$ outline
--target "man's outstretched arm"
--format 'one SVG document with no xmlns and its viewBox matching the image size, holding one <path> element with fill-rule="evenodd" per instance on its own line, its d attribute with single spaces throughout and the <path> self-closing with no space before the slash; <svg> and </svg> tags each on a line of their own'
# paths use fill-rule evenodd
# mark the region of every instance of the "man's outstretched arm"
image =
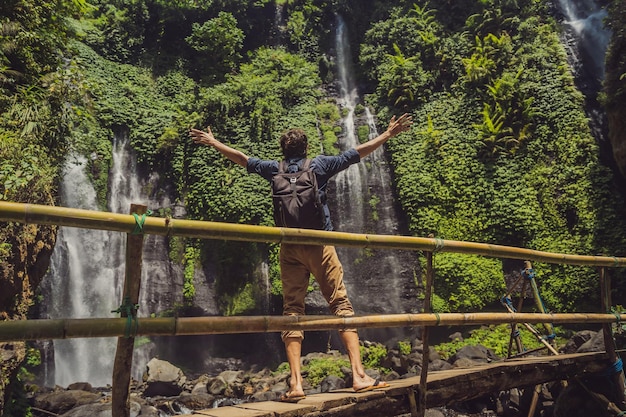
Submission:
<svg viewBox="0 0 626 417">
<path fill-rule="evenodd" d="M 249 157 L 242 152 L 222 143 L 215 138 L 212 133 L 210 127 L 207 127 L 207 132 L 192 128 L 189 133 L 190 137 L 195 143 L 214 147 L 216 149 L 224 156 L 230 160 L 246 168 Z"/>
<path fill-rule="evenodd" d="M 386 131 L 375 138 L 356 147 L 356 149 L 362 159 L 363 158 L 371 153 L 390 139 L 400 133 L 410 129 L 413 120 L 409 114 L 405 113 L 396 119 L 395 114 L 392 118 Z"/>
</svg>

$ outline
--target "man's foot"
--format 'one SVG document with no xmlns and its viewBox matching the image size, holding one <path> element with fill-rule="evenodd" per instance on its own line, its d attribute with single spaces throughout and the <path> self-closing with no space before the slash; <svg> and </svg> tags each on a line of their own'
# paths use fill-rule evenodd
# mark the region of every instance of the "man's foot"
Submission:
<svg viewBox="0 0 626 417">
<path fill-rule="evenodd" d="M 303 392 L 289 391 L 283 394 L 282 394 L 279 400 L 282 402 L 294 403 L 299 401 L 305 399 L 306 397 Z"/>
<path fill-rule="evenodd" d="M 354 391 L 358 393 L 363 392 L 369 391 L 377 389 L 389 387 L 390 385 L 385 382 L 381 381 L 380 379 L 376 379 L 369 385 L 367 385 L 359 387 L 353 387 Z"/>
</svg>

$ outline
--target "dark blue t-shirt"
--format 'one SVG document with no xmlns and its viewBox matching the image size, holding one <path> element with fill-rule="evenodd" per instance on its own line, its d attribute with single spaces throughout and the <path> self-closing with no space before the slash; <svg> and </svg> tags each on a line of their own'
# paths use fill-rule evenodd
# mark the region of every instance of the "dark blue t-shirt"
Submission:
<svg viewBox="0 0 626 417">
<path fill-rule="evenodd" d="M 328 181 L 339 172 L 346 169 L 351 165 L 360 162 L 360 157 L 358 153 L 355 149 L 350 149 L 337 156 L 332 156 L 320 155 L 312 159 L 310 167 L 316 175 L 320 195 L 326 220 L 324 229 L 329 231 L 333 230 L 329 209 L 327 203 L 326 192 Z M 252 157 L 248 159 L 247 170 L 250 173 L 257 173 L 270 182 L 279 170 L 279 161 L 273 160 L 263 160 Z M 303 157 L 292 158 L 287 160 L 288 165 L 287 172 L 297 172 L 302 165 Z"/>
</svg>

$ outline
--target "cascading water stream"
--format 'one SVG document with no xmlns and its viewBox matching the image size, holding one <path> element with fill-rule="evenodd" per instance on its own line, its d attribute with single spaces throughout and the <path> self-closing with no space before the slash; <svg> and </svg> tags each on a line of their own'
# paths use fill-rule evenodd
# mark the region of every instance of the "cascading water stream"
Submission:
<svg viewBox="0 0 626 417">
<path fill-rule="evenodd" d="M 558 0 L 558 17 L 565 28 L 562 41 L 567 51 L 569 64 L 572 69 L 577 87 L 583 94 L 585 98 L 585 108 L 590 120 L 589 124 L 593 135 L 600 146 L 601 156 L 605 163 L 617 171 L 612 153 L 612 147 L 608 139 L 606 116 L 604 108 L 598 101 L 598 94 L 602 87 L 605 69 L 605 57 L 611 35 L 610 30 L 604 26 L 604 19 L 607 13 L 598 0 Z"/>
<path fill-rule="evenodd" d="M 115 249 L 120 247 L 121 242 L 116 234 L 97 230 L 61 227 L 58 236 L 49 271 L 42 284 L 49 294 L 48 319 L 110 317 L 114 301 L 119 299 L 119 278 L 123 273 L 118 262 L 114 262 L 115 254 L 109 248 Z M 112 359 L 115 349 L 115 340 L 110 338 L 54 340 L 54 376 L 46 375 L 46 385 L 57 385 L 66 386 L 72 382 L 86 381 L 96 386 L 102 386 L 111 383 Z M 80 157 L 72 157 L 67 163 L 61 185 L 61 203 L 67 207 L 97 210 L 96 194 L 84 171 L 85 160 Z"/>
<path fill-rule="evenodd" d="M 42 284 L 47 302 L 47 318 L 111 318 L 119 316 L 111 312 L 121 304 L 125 267 L 126 235 L 122 233 L 78 228 L 60 227 L 57 242 L 51 260 L 51 266 Z M 116 345 L 116 338 L 80 338 L 54 341 L 54 375 L 45 375 L 45 384 L 65 386 L 75 382 L 88 382 L 95 386 L 104 386 L 111 383 L 112 371 Z M 146 236 L 144 240 L 144 254 L 139 316 L 146 316 L 174 305 L 173 294 L 181 294 L 172 289 L 172 277 L 177 277 L 169 265 L 166 245 L 161 237 Z M 116 135 L 113 142 L 108 209 L 112 212 L 128 214 L 131 203 L 148 205 L 155 204 L 142 194 L 135 161 L 130 150 L 125 136 Z M 60 189 L 61 204 L 66 207 L 99 210 L 95 191 L 84 170 L 87 161 L 81 156 L 72 156 L 67 162 Z M 135 349 L 133 377 L 139 379 L 148 358 L 145 349 Z"/>
<path fill-rule="evenodd" d="M 607 14 L 606 10 L 602 8 L 593 0 L 559 0 L 560 9 L 564 15 L 564 19 L 563 23 L 573 31 L 574 43 L 578 51 L 571 51 L 570 55 L 576 60 L 584 60 L 587 71 L 598 80 L 604 79 L 604 62 L 606 52 L 610 38 L 610 31 L 604 27 L 603 21 Z M 577 63 L 573 66 L 577 68 Z"/>
<path fill-rule="evenodd" d="M 421 304 L 417 299 L 417 288 L 414 281 L 414 272 L 417 267 L 417 257 L 414 253 L 386 250 L 357 250 L 337 247 L 344 268 L 346 285 L 357 314 L 388 314 L 420 311 Z M 331 207 L 335 228 L 340 231 L 359 233 L 371 233 L 392 235 L 402 233 L 393 194 L 389 170 L 382 146 L 359 163 L 338 174 L 334 181 L 336 207 Z M 343 132 L 340 142 L 341 149 L 349 149 L 359 145 L 355 126 L 359 124 L 368 124 L 370 140 L 378 136 L 374 117 L 366 105 L 362 115 L 355 114 L 360 98 L 353 79 L 350 48 L 345 23 L 341 17 L 337 15 L 336 41 L 337 69 L 340 95 L 338 102 L 343 109 Z M 363 331 L 370 340 L 386 340 L 396 331 Z"/>
</svg>

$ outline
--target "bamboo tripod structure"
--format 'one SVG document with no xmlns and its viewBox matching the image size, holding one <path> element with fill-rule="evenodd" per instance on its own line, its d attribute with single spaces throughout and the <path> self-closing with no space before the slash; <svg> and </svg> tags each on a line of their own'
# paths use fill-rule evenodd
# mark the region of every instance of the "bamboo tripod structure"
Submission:
<svg viewBox="0 0 626 417">
<path fill-rule="evenodd" d="M 129 392 L 133 342 L 136 335 L 173 335 L 275 332 L 286 330 L 322 330 L 356 328 L 408 327 L 423 326 L 423 364 L 420 376 L 419 408 L 415 400 L 415 392 L 410 392 L 411 415 L 423 417 L 425 413 L 429 342 L 428 335 L 430 326 L 512 323 L 548 323 L 602 323 L 611 342 L 607 344 L 607 351 L 613 359 L 617 358 L 610 330 L 612 321 L 621 321 L 623 314 L 608 313 L 610 300 L 603 272 L 601 277 L 603 292 L 603 313 L 547 314 L 544 309 L 541 313 L 454 313 L 430 314 L 430 307 L 434 275 L 433 254 L 440 251 L 514 259 L 532 260 L 553 263 L 607 267 L 626 266 L 626 258 L 561 254 L 497 245 L 404 236 L 371 235 L 196 221 L 149 217 L 141 219 L 140 236 L 133 236 L 138 224 L 137 214 L 145 214 L 146 206 L 132 206 L 130 215 L 0 201 L 0 221 L 10 221 L 97 229 L 128 233 L 124 302 L 120 308 L 121 319 L 80 319 L 8 321 L 0 322 L 0 341 L 30 340 L 81 337 L 119 337 L 113 374 L 113 415 L 129 416 Z M 282 242 L 306 244 L 321 244 L 368 248 L 397 249 L 424 251 L 427 258 L 424 313 L 371 316 L 338 317 L 334 316 L 261 316 L 174 318 L 137 318 L 135 307 L 139 292 L 141 276 L 141 252 L 144 233 L 189 237 L 264 242 Z M 614 376 L 624 386 L 623 372 Z M 626 407 L 621 391 L 620 407 Z"/>
<path fill-rule="evenodd" d="M 525 261 L 525 268 L 518 279 L 507 293 L 502 299 L 502 303 L 509 312 L 521 311 L 527 288 L 530 284 L 535 304 L 535 305 L 540 312 L 544 314 L 546 313 L 545 307 L 541 299 L 535 279 L 534 271 L 530 261 Z M 554 337 L 555 337 L 554 328 L 551 323 L 545 323 L 544 326 L 548 333 L 548 338 L 553 343 L 549 343 L 530 323 L 522 323 L 544 346 L 552 355 L 560 355 L 556 349 Z M 512 344 L 514 340 L 519 355 L 526 354 L 516 322 L 511 324 L 511 333 L 509 342 L 508 357 L 511 357 Z M 541 389 L 541 385 L 536 385 L 534 389 L 527 416 L 532 417 L 535 413 Z M 523 279 L 520 293 L 520 297 L 517 310 L 512 307 L 510 300 L 511 295 L 520 282 Z"/>
</svg>

